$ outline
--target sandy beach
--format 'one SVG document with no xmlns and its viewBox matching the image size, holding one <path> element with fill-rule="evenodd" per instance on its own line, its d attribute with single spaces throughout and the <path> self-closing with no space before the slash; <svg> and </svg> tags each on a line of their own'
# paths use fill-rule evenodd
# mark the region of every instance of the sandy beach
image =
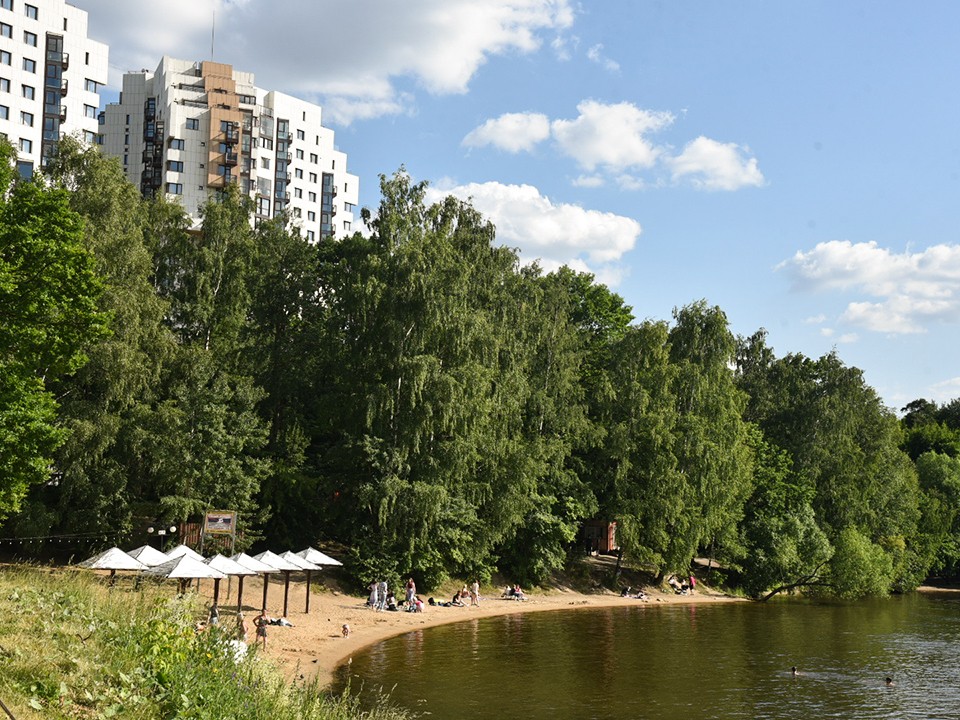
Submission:
<svg viewBox="0 0 960 720">
<path fill-rule="evenodd" d="M 414 630 L 477 618 L 524 612 L 537 612 L 588 607 L 628 606 L 644 602 L 633 598 L 624 598 L 611 592 L 584 594 L 560 588 L 528 593 L 526 602 L 503 598 L 499 589 L 481 588 L 482 601 L 479 607 L 445 607 L 425 605 L 423 613 L 393 612 L 377 612 L 366 606 L 366 598 L 348 595 L 313 584 L 309 614 L 305 613 L 306 591 L 305 581 L 290 579 L 287 619 L 294 627 L 272 626 L 268 628 L 266 656 L 274 660 L 291 676 L 317 677 L 322 685 L 329 685 L 336 668 L 354 653 L 376 642 Z M 695 595 L 678 595 L 647 587 L 648 604 L 700 604 L 740 601 L 711 590 L 700 583 Z M 262 597 L 262 584 L 259 578 L 252 578 L 244 584 L 243 604 L 252 642 L 253 638 L 252 618 L 257 614 Z M 284 585 L 275 578 L 268 589 L 267 615 L 280 618 L 283 613 Z M 226 626 L 236 605 L 236 587 L 229 596 L 224 585 L 220 595 L 221 623 Z M 349 638 L 341 635 L 344 623 L 351 627 Z M 201 592 L 208 595 L 212 589 L 205 582 Z M 428 595 L 421 593 L 425 602 Z"/>
</svg>

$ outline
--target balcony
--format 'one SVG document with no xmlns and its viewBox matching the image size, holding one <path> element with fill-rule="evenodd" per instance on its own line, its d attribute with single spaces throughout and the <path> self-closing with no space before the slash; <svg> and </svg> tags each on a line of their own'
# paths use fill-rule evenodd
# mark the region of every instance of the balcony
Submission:
<svg viewBox="0 0 960 720">
<path fill-rule="evenodd" d="M 234 127 L 224 131 L 223 134 L 223 142 L 229 144 L 235 144 L 239 142 L 240 136 L 239 129 Z"/>
<path fill-rule="evenodd" d="M 59 118 L 61 123 L 66 122 L 67 116 L 67 107 L 64 105 L 60 107 Z"/>
<path fill-rule="evenodd" d="M 282 200 L 284 201 L 289 200 L 289 193 L 285 191 L 279 191 L 275 193 L 275 198 L 278 200 Z"/>
<path fill-rule="evenodd" d="M 277 171 L 275 174 L 275 179 L 279 181 L 284 181 L 289 180 L 289 174 L 285 171 Z"/>
<path fill-rule="evenodd" d="M 277 161 L 288 161 L 292 160 L 291 152 L 287 151 L 278 151 L 276 154 Z"/>
<path fill-rule="evenodd" d="M 277 141 L 288 141 L 292 140 L 291 134 L 287 131 L 278 131 L 276 137 Z"/>
<path fill-rule="evenodd" d="M 209 181 L 208 186 L 216 188 L 223 188 L 230 184 L 238 182 L 239 177 L 231 174 L 226 174 L 222 175 L 219 175 Z"/>
<path fill-rule="evenodd" d="M 227 166 L 233 167 L 238 164 L 238 154 L 235 152 L 226 152 L 223 156 L 223 164 Z"/>
</svg>

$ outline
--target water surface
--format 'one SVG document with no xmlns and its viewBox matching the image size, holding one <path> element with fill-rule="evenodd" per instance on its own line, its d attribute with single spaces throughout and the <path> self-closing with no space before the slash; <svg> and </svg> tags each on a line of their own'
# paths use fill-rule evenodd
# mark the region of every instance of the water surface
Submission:
<svg viewBox="0 0 960 720">
<path fill-rule="evenodd" d="M 439 718 L 508 716 L 525 720 L 608 718 L 652 719 L 690 717 L 723 720 L 765 718 L 960 718 L 960 602 L 953 596 L 914 595 L 846 604 L 819 604 L 791 601 L 685 606 L 638 604 L 625 607 L 517 614 L 419 630 L 376 644 L 338 671 L 335 688 L 364 693 L 383 686 L 396 704 Z M 883 685 L 888 674 L 896 679 L 893 688 Z M 795 664 L 803 673 L 796 678 L 789 671 Z"/>
</svg>

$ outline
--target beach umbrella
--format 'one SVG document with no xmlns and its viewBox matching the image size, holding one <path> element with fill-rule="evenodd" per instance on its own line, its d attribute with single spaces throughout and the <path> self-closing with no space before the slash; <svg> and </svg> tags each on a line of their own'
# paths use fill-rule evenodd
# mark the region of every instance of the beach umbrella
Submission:
<svg viewBox="0 0 960 720">
<path fill-rule="evenodd" d="M 254 558 L 271 566 L 284 573 L 285 580 L 283 613 L 283 617 L 286 617 L 288 613 L 288 600 L 290 572 L 301 570 L 299 566 L 289 561 L 284 559 L 271 551 L 266 551 L 254 556 Z M 264 607 L 266 600 L 266 590 L 264 593 Z"/>
<path fill-rule="evenodd" d="M 116 547 L 112 547 L 78 564 L 81 567 L 92 569 L 110 570 L 110 583 L 113 584 L 117 570 L 142 570 L 146 567 L 143 563 Z"/>
<path fill-rule="evenodd" d="M 168 561 L 170 557 L 149 545 L 144 545 L 128 552 L 127 554 L 141 562 L 144 566 L 152 567 Z"/>
<path fill-rule="evenodd" d="M 244 567 L 264 576 L 264 588 L 262 606 L 262 610 L 266 611 L 267 592 L 269 577 L 269 573 L 279 571 L 272 566 L 262 562 L 244 553 L 239 553 L 229 558 L 231 559 Z M 242 590 L 243 576 L 239 576 L 238 601 L 239 606 L 242 601 Z"/>
<path fill-rule="evenodd" d="M 199 562 L 204 561 L 204 557 L 183 543 L 166 552 L 167 559 L 175 558 L 186 555 Z"/>
<path fill-rule="evenodd" d="M 310 608 L 311 572 L 322 568 L 318 565 L 305 559 L 299 554 L 291 551 L 287 551 L 279 555 L 284 559 L 295 564 L 299 564 L 306 576 L 306 590 L 305 613 L 309 614 Z"/>
<path fill-rule="evenodd" d="M 188 580 L 205 578 L 214 579 L 222 579 L 227 577 L 224 573 L 207 565 L 202 561 L 185 554 L 170 559 L 166 562 L 143 571 L 143 575 L 166 578 L 173 578 L 179 580 L 179 588 L 181 592 Z"/>
<path fill-rule="evenodd" d="M 317 566 L 342 566 L 341 562 L 311 547 L 310 547 L 295 554 Z"/>
<path fill-rule="evenodd" d="M 233 560 L 220 554 L 218 554 L 204 561 L 208 566 L 218 570 L 228 576 L 237 576 L 241 584 L 244 576 L 257 575 L 256 571 L 247 568 Z M 218 605 L 219 597 L 219 579 L 214 579 L 214 594 L 213 603 Z M 242 608 L 238 603 L 238 613 Z"/>
</svg>

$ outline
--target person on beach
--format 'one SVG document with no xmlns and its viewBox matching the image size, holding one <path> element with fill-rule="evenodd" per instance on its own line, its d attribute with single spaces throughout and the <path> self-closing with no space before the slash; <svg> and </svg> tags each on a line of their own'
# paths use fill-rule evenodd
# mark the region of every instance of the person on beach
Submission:
<svg viewBox="0 0 960 720">
<path fill-rule="evenodd" d="M 254 646 L 260 643 L 265 651 L 266 647 L 267 631 L 267 626 L 269 623 L 269 619 L 266 615 L 265 610 L 261 610 L 259 614 L 255 617 L 253 622 L 256 628 L 255 635 L 255 641 Z"/>
<path fill-rule="evenodd" d="M 386 611 L 398 611 L 398 607 L 395 596 L 393 592 L 388 592 L 386 599 Z"/>
<path fill-rule="evenodd" d="M 377 611 L 384 611 L 386 608 L 386 600 L 388 592 L 388 585 L 386 580 L 380 580 L 377 586 Z"/>
<path fill-rule="evenodd" d="M 371 609 L 377 609 L 377 591 L 378 583 L 375 581 L 373 581 L 369 584 L 368 589 L 369 595 L 368 599 L 367 604 Z"/>
<path fill-rule="evenodd" d="M 469 594 L 471 603 L 471 607 L 475 605 L 475 606 L 480 607 L 479 583 L 475 579 L 471 586 L 470 592 Z"/>
<path fill-rule="evenodd" d="M 695 576 L 691 573 L 689 576 L 689 592 L 691 595 L 695 594 L 696 583 L 697 583 Z"/>
<path fill-rule="evenodd" d="M 451 606 L 461 607 L 465 606 L 461 599 L 461 591 L 457 590 L 454 594 L 450 602 Z"/>
<path fill-rule="evenodd" d="M 236 619 L 236 627 L 238 639 L 246 644 L 247 640 L 248 630 L 244 615 L 242 612 L 238 612 Z"/>
<path fill-rule="evenodd" d="M 351 633 L 351 629 L 349 625 L 350 624 L 346 624 L 346 623 L 342 625 L 342 635 L 344 638 L 348 638 Z"/>
<path fill-rule="evenodd" d="M 408 606 L 413 603 L 414 599 L 416 595 L 416 585 L 412 577 L 410 577 L 407 582 L 406 587 L 406 594 L 405 601 Z"/>
<path fill-rule="evenodd" d="M 208 617 L 207 624 L 211 626 L 215 626 L 219 624 L 219 611 L 216 603 L 211 605 Z"/>
</svg>

